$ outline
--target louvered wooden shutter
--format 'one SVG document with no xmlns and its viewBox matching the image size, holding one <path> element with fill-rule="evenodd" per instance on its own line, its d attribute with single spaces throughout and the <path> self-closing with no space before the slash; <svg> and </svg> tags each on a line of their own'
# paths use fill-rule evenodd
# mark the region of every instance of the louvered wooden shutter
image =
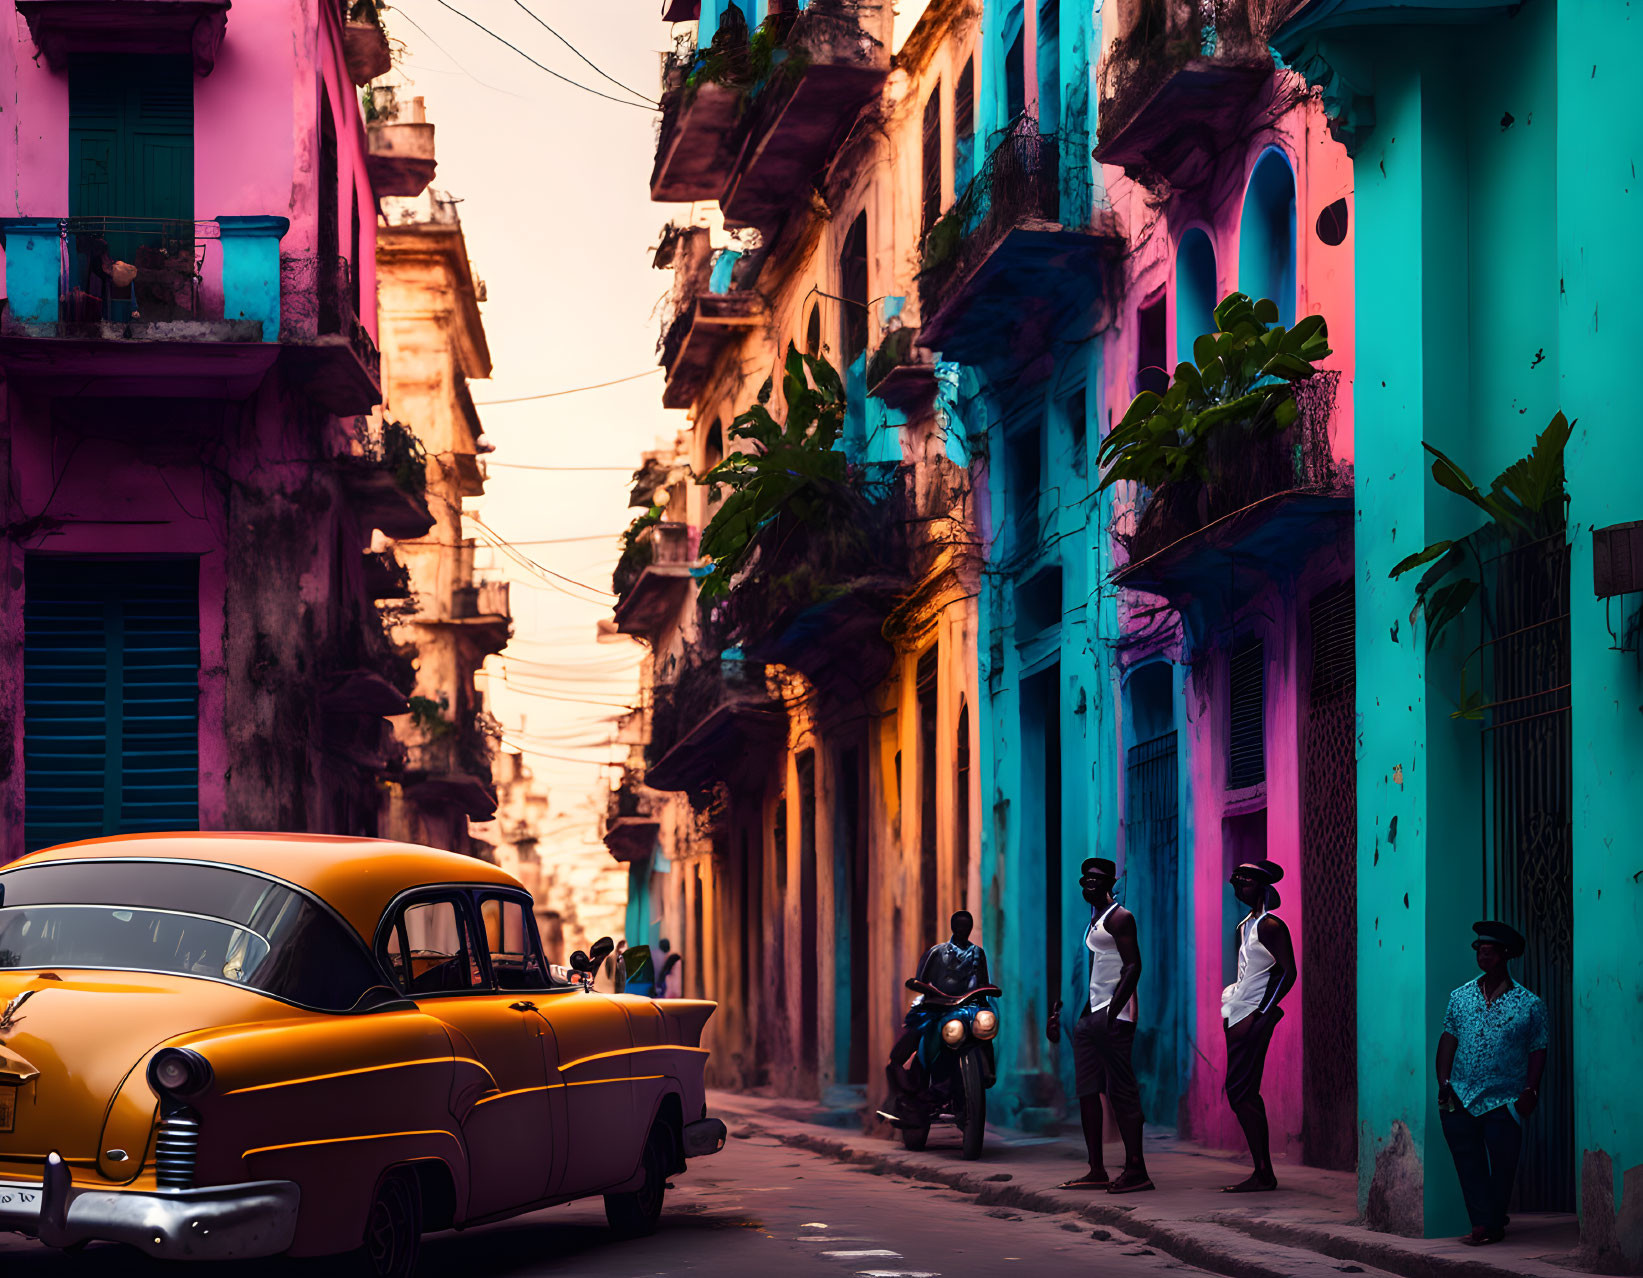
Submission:
<svg viewBox="0 0 1643 1278">
<path fill-rule="evenodd" d="M 193 74 L 189 56 L 76 55 L 71 61 L 69 75 L 71 184 L 69 193 L 70 215 L 189 220 L 193 219 Z"/>
<path fill-rule="evenodd" d="M 1235 648 L 1230 661 L 1230 691 L 1228 789 L 1241 789 L 1260 784 L 1264 779 L 1264 654 L 1261 639 L 1248 639 Z"/>
<path fill-rule="evenodd" d="M 974 63 L 972 59 L 966 62 L 957 80 L 954 93 L 954 187 L 955 197 L 963 195 L 972 178 L 974 165 L 975 105 L 974 78 Z"/>
<path fill-rule="evenodd" d="M 941 90 L 939 82 L 931 93 L 924 109 L 922 140 L 922 232 L 928 232 L 940 216 L 942 191 L 941 182 L 942 147 L 941 140 Z"/>
<path fill-rule="evenodd" d="M 86 561 L 31 555 L 25 570 L 25 846 L 29 850 L 68 840 L 111 834 L 194 828 L 198 825 L 198 566 L 195 560 L 139 561 Z"/>
</svg>

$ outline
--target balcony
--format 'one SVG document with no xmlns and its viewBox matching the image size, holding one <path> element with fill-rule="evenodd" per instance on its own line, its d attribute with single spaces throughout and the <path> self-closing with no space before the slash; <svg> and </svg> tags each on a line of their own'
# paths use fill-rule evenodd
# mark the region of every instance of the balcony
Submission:
<svg viewBox="0 0 1643 1278">
<path fill-rule="evenodd" d="M 230 0 L 17 0 L 16 11 L 26 20 L 35 48 L 54 72 L 63 73 L 72 54 L 114 53 L 145 56 L 187 53 L 192 57 L 194 74 L 201 78 L 210 75 L 224 35 Z"/>
<path fill-rule="evenodd" d="M 888 332 L 867 363 L 865 380 L 868 394 L 880 400 L 889 407 L 913 417 L 929 408 L 934 401 L 936 390 L 934 359 L 929 350 L 919 345 L 919 330 L 903 327 Z"/>
<path fill-rule="evenodd" d="M 376 86 L 371 89 L 367 107 L 368 152 L 366 163 L 373 191 L 378 196 L 413 197 L 423 193 L 437 173 L 434 126 L 426 121 L 423 97 L 413 97 L 408 105 L 401 106 L 394 86 Z"/>
<path fill-rule="evenodd" d="M 831 495 L 827 511 L 815 524 L 781 511 L 757 533 L 756 561 L 715 610 L 716 624 L 755 662 L 786 667 L 804 675 L 819 691 L 847 699 L 862 695 L 888 677 L 895 651 L 884 635 L 884 623 L 912 587 L 908 530 L 913 522 L 911 486 L 901 468 L 859 467 Z"/>
<path fill-rule="evenodd" d="M 772 68 L 755 82 L 733 144 L 736 154 L 730 179 L 719 198 L 727 221 L 772 230 L 792 207 L 807 200 L 817 174 L 833 156 L 860 112 L 877 97 L 890 71 L 890 48 L 864 28 L 858 0 L 812 0 L 800 12 L 771 15 L 760 34 L 777 42 Z"/>
<path fill-rule="evenodd" d="M 692 80 L 691 75 L 697 56 L 692 36 L 686 36 L 664 61 L 662 77 L 661 121 L 650 184 L 652 201 L 673 203 L 716 199 L 722 191 L 730 161 L 730 142 L 745 96 L 737 87 L 710 80 Z"/>
<path fill-rule="evenodd" d="M 364 526 L 377 529 L 390 537 L 402 540 L 419 537 L 433 527 L 434 519 L 426 500 L 426 454 L 416 436 L 401 423 L 386 420 L 367 438 L 363 451 L 337 459 L 348 500 Z"/>
<path fill-rule="evenodd" d="M 618 633 L 648 637 L 656 634 L 677 615 L 692 586 L 690 527 L 684 523 L 664 522 L 643 529 L 634 542 L 634 555 L 624 557 L 616 582 L 621 598 L 613 611 Z"/>
<path fill-rule="evenodd" d="M 1034 121 L 1025 118 L 1003 136 L 963 196 L 925 237 L 919 287 L 924 324 L 918 340 L 945 359 L 986 367 L 1027 365 L 1044 353 L 1054 326 L 1090 309 L 1101 295 L 1104 264 L 1122 245 L 1109 212 L 1092 213 L 1087 191 L 1075 196 L 1062 191 L 1062 155 L 1080 157 L 1085 143 L 1075 135 L 1040 134 Z"/>
<path fill-rule="evenodd" d="M 468 642 L 480 653 L 487 655 L 499 652 L 505 647 L 511 635 L 510 589 L 507 581 L 487 580 L 456 587 L 452 595 L 451 615 L 446 622 L 460 631 Z"/>
<path fill-rule="evenodd" d="M 293 380 L 316 408 L 344 417 L 368 414 L 381 400 L 380 352 L 360 318 L 362 300 L 358 279 L 347 258 L 285 255 L 279 261 L 282 307 L 278 333 L 295 376 Z"/>
<path fill-rule="evenodd" d="M 1142 0 L 1128 27 L 1109 48 L 1099 70 L 1099 139 L 1094 154 L 1097 162 L 1121 166 L 1134 179 L 1161 177 L 1174 186 L 1191 186 L 1208 179 L 1215 159 L 1227 152 L 1246 125 L 1247 110 L 1273 75 L 1273 58 L 1264 41 L 1252 34 L 1247 3 L 1221 4 L 1201 15 L 1194 12 L 1190 23 L 1170 15 L 1165 0 Z"/>
<path fill-rule="evenodd" d="M 651 738 L 646 748 L 646 785 L 652 790 L 700 792 L 719 782 L 735 785 L 758 777 L 769 764 L 771 754 L 783 741 L 786 729 L 785 710 L 769 694 L 763 667 L 736 657 L 694 649 L 674 682 L 656 686 L 651 714 Z"/>
<path fill-rule="evenodd" d="M 1214 607 L 1217 611 L 1239 607 L 1266 581 L 1298 571 L 1308 556 L 1339 533 L 1350 531 L 1353 503 L 1352 467 L 1334 456 L 1328 433 L 1340 374 L 1327 370 L 1294 387 L 1300 415 L 1286 432 L 1255 441 L 1238 432 L 1226 432 L 1209 452 L 1209 481 L 1188 478 L 1158 487 L 1138 502 L 1133 532 L 1118 536 L 1129 552 L 1129 562 L 1111 575 L 1115 584 L 1161 596 L 1177 606 Z"/>
<path fill-rule="evenodd" d="M 391 51 L 379 11 L 377 0 L 337 0 L 343 23 L 343 52 L 348 72 L 354 84 L 362 86 L 389 71 L 392 66 Z"/>
<path fill-rule="evenodd" d="M 645 785 L 636 771 L 625 770 L 620 786 L 610 792 L 602 822 L 601 838 L 614 859 L 619 862 L 641 861 L 649 857 L 655 847 L 661 826 L 662 796 Z"/>
<path fill-rule="evenodd" d="M 752 291 L 686 293 L 662 335 L 660 362 L 665 371 L 664 407 L 679 409 L 691 407 L 723 353 L 745 335 L 763 327 L 767 321 L 767 309 L 763 297 Z"/>
<path fill-rule="evenodd" d="M 242 398 L 253 393 L 275 361 L 282 316 L 278 246 L 290 223 L 284 217 L 225 217 L 204 221 L 110 217 L 0 219 L 6 251 L 6 300 L 0 324 L 0 366 L 10 378 L 40 389 L 78 395 Z"/>
<path fill-rule="evenodd" d="M 492 772 L 495 736 L 494 722 L 481 711 L 459 726 L 444 722 L 444 730 L 432 739 L 408 745 L 402 782 L 409 797 L 421 806 L 432 808 L 457 807 L 473 821 L 490 820 L 495 814 L 497 798 Z"/>
</svg>

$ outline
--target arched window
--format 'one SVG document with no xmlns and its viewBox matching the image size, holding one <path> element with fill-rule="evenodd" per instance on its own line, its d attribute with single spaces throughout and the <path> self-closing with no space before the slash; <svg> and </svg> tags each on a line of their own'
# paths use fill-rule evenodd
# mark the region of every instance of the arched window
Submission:
<svg viewBox="0 0 1643 1278">
<path fill-rule="evenodd" d="M 1025 26 L 1021 0 L 1016 1 L 1004 18 L 1001 28 L 1002 63 L 1004 72 L 1004 94 L 1007 123 L 1015 120 L 1025 112 Z"/>
<path fill-rule="evenodd" d="M 1267 148 L 1256 163 L 1247 188 L 1240 226 L 1239 289 L 1254 298 L 1270 298 L 1278 304 L 1280 322 L 1288 326 L 1294 322 L 1296 299 L 1296 191 L 1293 173 L 1286 156 L 1276 148 Z"/>
<path fill-rule="evenodd" d="M 1039 131 L 1046 134 L 1058 132 L 1060 128 L 1061 100 L 1059 21 L 1059 0 L 1042 0 L 1039 12 L 1037 38 L 1038 113 Z"/>
<path fill-rule="evenodd" d="M 806 353 L 812 356 L 820 356 L 822 346 L 822 333 L 819 303 L 812 305 L 807 326 L 805 345 Z"/>
<path fill-rule="evenodd" d="M 1213 312 L 1218 300 L 1214 248 L 1207 234 L 1202 229 L 1192 228 L 1184 233 L 1177 249 L 1176 282 L 1176 362 L 1191 361 L 1193 344 L 1198 336 L 1214 331 Z"/>
</svg>

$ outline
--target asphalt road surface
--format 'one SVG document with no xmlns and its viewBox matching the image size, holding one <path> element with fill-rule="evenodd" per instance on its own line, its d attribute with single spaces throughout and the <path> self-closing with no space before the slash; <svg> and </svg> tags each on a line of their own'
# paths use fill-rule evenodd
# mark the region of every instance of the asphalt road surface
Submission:
<svg viewBox="0 0 1643 1278">
<path fill-rule="evenodd" d="M 425 1242 L 419 1276 L 461 1275 L 465 1278 L 633 1278 L 711 1274 L 715 1278 L 978 1278 L 1098 1272 L 1105 1278 L 1201 1274 L 1198 1270 L 1069 1215 L 1052 1216 L 979 1205 L 973 1198 L 943 1187 L 866 1171 L 757 1136 L 732 1139 L 722 1154 L 695 1161 L 668 1195 L 660 1230 L 651 1238 L 623 1243 L 606 1229 L 601 1201 L 589 1200 L 472 1231 L 431 1236 Z M 7 1278 L 119 1278 L 131 1274 L 245 1278 L 317 1272 L 310 1264 L 166 1267 L 114 1247 L 91 1247 L 78 1256 L 53 1252 L 13 1235 L 0 1235 L 0 1272 Z"/>
</svg>

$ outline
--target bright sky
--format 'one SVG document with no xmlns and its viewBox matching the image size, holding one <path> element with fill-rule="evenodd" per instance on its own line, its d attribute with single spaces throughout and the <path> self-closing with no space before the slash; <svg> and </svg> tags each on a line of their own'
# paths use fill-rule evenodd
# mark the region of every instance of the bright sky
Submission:
<svg viewBox="0 0 1643 1278">
<path fill-rule="evenodd" d="M 396 0 L 385 18 L 391 35 L 404 44 L 402 97 L 422 95 L 437 137 L 438 173 L 433 186 L 457 197 L 471 259 L 489 289 L 483 310 L 495 377 L 471 388 L 494 446 L 480 519 L 544 572 L 496 552 L 482 552 L 481 565 L 511 580 L 515 639 L 493 666 L 506 672 L 490 680 L 491 706 L 535 773 L 554 787 L 556 811 L 608 781 L 596 761 L 620 760 L 626 750 L 610 745 L 615 717 L 636 698 L 638 646 L 595 643 L 595 624 L 608 614 L 617 535 L 628 524 L 627 481 L 643 450 L 669 444 L 685 415 L 661 409 L 655 343 L 670 276 L 649 266 L 659 227 L 684 209 L 652 204 L 647 196 L 656 116 L 611 79 L 649 98 L 657 92 L 661 54 L 672 42 L 655 0 Z M 605 389 L 514 404 L 486 404 L 647 374 Z M 927 0 L 900 0 L 897 45 Z M 502 40 L 558 74 L 624 101 L 608 101 L 556 79 Z M 537 21 L 538 17 L 597 67 L 597 71 Z"/>
<path fill-rule="evenodd" d="M 385 16 L 390 34 L 405 45 L 402 97 L 422 95 L 436 132 L 438 173 L 433 186 L 458 197 L 471 260 L 489 290 L 483 309 L 495 378 L 471 385 L 494 451 L 479 518 L 548 574 L 494 552 L 482 552 L 481 565 L 511 580 L 515 638 L 495 666 L 507 673 L 491 680 L 492 707 L 535 773 L 555 789 L 556 808 L 605 781 L 591 761 L 621 759 L 610 720 L 636 696 L 638 646 L 595 643 L 595 624 L 608 614 L 617 535 L 629 520 L 626 483 L 642 451 L 670 440 L 685 418 L 660 408 L 661 373 L 604 389 L 517 404 L 486 404 L 643 374 L 656 368 L 657 307 L 671 280 L 650 266 L 647 250 L 672 211 L 647 199 L 655 112 L 599 98 L 556 80 L 436 0 L 397 0 Z M 525 0 L 529 8 L 615 79 L 653 96 L 668 32 L 656 0 Z M 512 0 L 452 0 L 453 4 L 552 70 L 629 102 L 633 97 L 602 78 Z"/>
</svg>

